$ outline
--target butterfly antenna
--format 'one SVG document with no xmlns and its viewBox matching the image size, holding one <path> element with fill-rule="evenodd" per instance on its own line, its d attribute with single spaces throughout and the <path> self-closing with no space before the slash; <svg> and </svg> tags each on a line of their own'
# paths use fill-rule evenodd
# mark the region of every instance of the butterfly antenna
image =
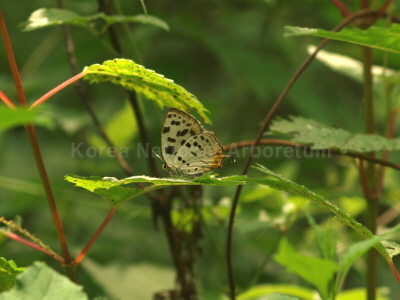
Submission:
<svg viewBox="0 0 400 300">
<path fill-rule="evenodd" d="M 163 158 L 158 155 L 154 150 L 152 150 L 153 154 L 158 157 L 161 161 L 165 162 Z"/>
</svg>

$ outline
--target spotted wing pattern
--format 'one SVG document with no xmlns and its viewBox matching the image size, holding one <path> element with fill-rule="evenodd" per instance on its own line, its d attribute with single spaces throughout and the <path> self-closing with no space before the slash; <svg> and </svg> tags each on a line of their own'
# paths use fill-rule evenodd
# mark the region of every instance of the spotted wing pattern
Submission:
<svg viewBox="0 0 400 300">
<path fill-rule="evenodd" d="M 175 108 L 170 108 L 167 114 L 162 132 L 162 153 L 165 163 L 165 167 L 172 175 L 185 176 L 189 178 L 195 178 L 215 168 L 221 167 L 222 159 L 226 157 L 223 153 L 223 149 L 217 138 L 213 132 L 206 131 L 203 127 L 195 118 L 184 112 Z"/>
</svg>

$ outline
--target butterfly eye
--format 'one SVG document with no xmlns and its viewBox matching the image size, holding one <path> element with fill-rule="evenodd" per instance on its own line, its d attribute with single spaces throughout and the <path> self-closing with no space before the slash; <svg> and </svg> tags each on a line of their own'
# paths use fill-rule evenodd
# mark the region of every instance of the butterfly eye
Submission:
<svg viewBox="0 0 400 300">
<path fill-rule="evenodd" d="M 167 165 L 164 163 L 162 166 L 162 167 L 165 171 L 167 169 Z"/>
</svg>

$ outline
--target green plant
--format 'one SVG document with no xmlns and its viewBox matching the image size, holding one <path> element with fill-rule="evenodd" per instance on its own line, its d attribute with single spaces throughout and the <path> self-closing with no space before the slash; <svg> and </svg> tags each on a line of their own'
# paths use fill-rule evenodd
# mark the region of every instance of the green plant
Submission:
<svg viewBox="0 0 400 300">
<path fill-rule="evenodd" d="M 15 126 L 24 125 L 45 193 L 37 192 L 38 198 L 46 197 L 61 250 L 59 255 L 51 238 L 49 246 L 42 242 L 46 230 L 1 218 L 3 244 L 6 237 L 35 249 L 56 260 L 69 280 L 42 263 L 34 263 L 23 270 L 8 260 L 14 251 L 5 252 L 1 275 L 2 299 L 50 296 L 59 299 L 84 299 L 107 295 L 108 281 L 118 274 L 115 284 L 141 269 L 121 259 L 123 268 L 115 269 L 97 265 L 85 258 L 90 252 L 97 261 L 105 263 L 124 255 L 131 247 L 144 257 L 129 257 L 133 261 L 152 261 L 146 252 L 168 250 L 178 284 L 176 288 L 164 291 L 151 285 L 149 294 L 161 299 L 224 299 L 311 299 L 316 290 L 322 299 L 387 299 L 385 288 L 378 288 L 377 252 L 387 262 L 396 281 L 400 282 L 393 259 L 400 249 L 396 243 L 384 241 L 390 234 L 393 240 L 400 227 L 386 221 L 387 229 L 382 235 L 377 235 L 378 212 L 382 205 L 395 206 L 395 200 L 382 202 L 382 196 L 398 195 L 398 175 L 387 170 L 398 170 L 400 166 L 389 159 L 389 153 L 400 149 L 399 138 L 394 138 L 398 109 L 398 74 L 387 66 L 372 66 L 372 48 L 399 54 L 399 29 L 397 25 L 372 27 L 382 17 L 397 21 L 388 8 L 392 1 L 387 1 L 377 10 L 369 9 L 369 1 L 360 1 L 362 10 L 353 14 L 341 1 L 331 1 L 346 17 L 334 31 L 287 27 L 285 35 L 313 35 L 363 46 L 362 63 L 326 51 L 316 55 L 328 40 L 324 40 L 318 47 L 309 47 L 310 55 L 294 74 L 285 88 L 280 82 L 291 73 L 279 73 L 280 66 L 260 49 L 265 32 L 261 29 L 258 47 L 248 41 L 248 35 L 256 30 L 247 21 L 260 14 L 258 4 L 273 9 L 280 5 L 252 3 L 244 14 L 223 13 L 217 18 L 222 24 L 208 23 L 196 14 L 204 5 L 193 2 L 176 8 L 191 14 L 166 14 L 163 18 L 148 15 L 142 1 L 137 9 L 143 9 L 145 14 L 131 16 L 121 13 L 128 7 L 117 1 L 99 1 L 98 11 L 89 16 L 64 9 L 62 0 L 58 8 L 43 8 L 35 10 L 23 25 L 23 30 L 29 32 L 39 29 L 62 28 L 73 76 L 43 96 L 37 96 L 32 83 L 30 93 L 39 100 L 28 104 L 5 24 L 7 17 L 0 14 L 1 31 L 19 102 L 19 108 L 1 91 L 0 98 L 9 107 L 0 109 L 0 129 L 15 133 Z M 225 163 L 224 178 L 207 174 L 193 180 L 165 178 L 152 151 L 159 142 L 159 126 L 162 115 L 159 111 L 165 106 L 194 111 L 209 124 L 208 111 L 221 111 L 221 131 L 232 132 L 233 141 L 224 148 L 237 164 Z M 325 125 L 308 115 L 322 99 L 312 96 L 319 84 L 313 84 L 313 90 L 302 89 L 296 95 L 295 108 L 306 117 L 273 118 L 294 84 L 316 57 L 337 72 L 363 84 L 365 134 L 357 134 L 347 128 L 357 123 L 345 101 L 338 106 L 330 102 L 315 111 L 326 119 Z M 77 168 L 64 179 L 88 191 L 69 190 L 50 183 L 50 171 L 63 161 L 46 165 L 45 160 L 52 157 L 43 153 L 36 130 L 42 127 L 49 129 L 60 128 L 72 136 L 74 142 L 83 138 L 75 132 L 85 132 L 84 139 L 96 151 L 83 153 L 80 144 L 71 147 L 71 155 L 79 159 Z M 235 133 L 248 128 L 257 113 L 264 113 L 253 100 L 248 117 L 240 108 L 240 99 L 264 99 L 283 90 L 266 114 L 256 139 L 242 142 Z M 209 90 L 203 86 L 215 86 L 196 78 L 191 86 L 206 98 L 208 93 L 228 95 L 224 104 L 210 103 L 209 110 L 192 93 L 158 73 L 171 72 L 174 78 L 189 78 L 194 68 L 218 88 Z M 112 58 L 100 64 L 91 64 L 93 59 L 87 59 L 84 70 L 80 73 L 76 58 L 84 57 L 85 47 L 75 50 L 70 28 L 95 42 Z M 162 224 L 164 237 L 159 236 L 151 247 L 136 250 L 150 240 L 151 229 L 141 236 L 139 227 L 128 228 L 124 220 L 141 219 L 141 227 L 152 219 L 155 228 Z M 162 40 L 167 46 L 148 64 L 143 62 L 162 37 L 161 32 L 175 28 L 164 22 L 173 19 L 181 34 L 176 41 Z M 32 206 L 1 199 L 7 206 L 1 214 L 10 217 L 20 213 L 39 223 L 40 216 L 28 214 Z M 80 102 L 58 108 L 52 100 L 73 83 Z M 344 163 L 312 167 L 312 162 L 305 160 L 300 167 L 293 158 L 306 158 L 321 153 L 321 160 L 326 161 L 333 155 L 348 160 Z M 366 289 L 353 287 L 342 290 L 352 266 L 367 277 Z M 67 203 L 91 203 L 87 191 L 106 200 L 104 205 L 112 206 L 104 218 L 103 202 L 86 208 L 68 209 Z M 224 30 L 206 30 L 204 24 L 217 27 L 225 23 L 242 38 L 240 46 L 232 45 Z M 82 78 L 91 83 L 101 83 L 96 89 L 111 83 L 120 89 L 111 89 L 102 100 L 82 82 Z M 0 180 L 10 190 L 34 192 L 37 188 L 33 183 Z M 183 51 L 202 58 L 191 60 L 190 64 L 169 63 L 170 58 Z M 324 182 L 316 174 L 344 177 L 343 186 Z M 269 61 L 271 87 L 265 88 L 264 60 Z M 217 76 L 220 67 L 235 80 L 223 89 L 226 78 Z M 236 4 L 221 3 L 219 8 L 225 12 L 240 11 Z M 368 251 L 367 270 L 357 266 L 357 259 Z M 330 125 L 340 112 L 347 115 L 337 128 Z M 276 169 L 290 178 L 297 172 L 301 174 L 296 180 L 290 180 L 269 170 Z M 82 280 L 78 267 L 87 260 L 84 270 L 91 274 Z M 201 197 L 204 186 L 213 186 L 212 196 Z M 134 31 L 130 24 L 153 25 L 142 31 Z M 178 39 L 187 35 L 196 39 L 185 45 Z M 117 99 L 122 86 L 126 92 L 123 105 Z M 267 160 L 271 145 L 275 146 L 275 160 Z M 134 294 L 123 294 L 128 299 L 143 298 L 138 291 Z M 67 243 L 67 237 L 76 226 L 76 238 Z M 392 179 L 388 191 L 384 190 L 384 178 Z M 93 124 L 98 133 L 84 131 L 89 124 Z M 160 61 L 155 73 L 146 67 Z M 159 14 L 171 8 L 160 3 Z M 350 93 L 342 91 L 336 84 L 336 92 L 349 97 Z M 77 214 L 82 214 L 79 225 L 72 221 Z M 156 262 L 167 265 L 167 254 Z M 361 192 L 357 191 L 354 178 L 360 181 Z M 238 186 L 230 202 L 231 186 Z M 79 2 L 75 11 L 88 9 Z M 256 159 L 252 175 L 245 176 Z M 283 149 L 284 162 L 279 160 L 279 149 Z M 357 28 L 340 30 L 351 23 Z M 135 150 L 136 160 L 126 157 Z M 340 245 L 346 249 L 338 253 L 335 245 Z M 57 79 L 66 77 L 64 67 Z M 73 285 L 71 281 L 81 283 L 84 289 Z M 297 279 L 284 277 L 293 272 Z M 51 43 L 59 30 L 46 41 Z M 133 61 L 115 57 L 135 57 Z M 203 46 L 209 51 L 196 52 Z M 383 59 L 388 65 L 389 58 L 384 54 Z M 102 283 L 95 286 L 93 277 Z M 11 257 L 23 266 L 18 257 Z M 161 277 L 161 267 L 155 271 Z M 297 10 L 288 5 L 287 11 Z"/>
</svg>

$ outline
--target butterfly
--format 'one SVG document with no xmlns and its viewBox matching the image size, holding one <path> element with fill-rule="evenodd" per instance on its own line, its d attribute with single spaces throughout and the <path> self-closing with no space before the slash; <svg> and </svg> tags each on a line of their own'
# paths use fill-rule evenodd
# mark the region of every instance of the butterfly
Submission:
<svg viewBox="0 0 400 300">
<path fill-rule="evenodd" d="M 172 176 L 183 176 L 192 179 L 202 175 L 212 170 L 212 169 L 221 167 L 222 161 L 226 156 L 223 152 L 223 148 L 214 133 L 206 130 L 198 120 L 192 116 L 176 108 L 170 108 L 167 113 L 162 130 L 162 136 L 161 140 L 162 154 L 164 162 L 164 169 L 167 169 Z"/>
</svg>

